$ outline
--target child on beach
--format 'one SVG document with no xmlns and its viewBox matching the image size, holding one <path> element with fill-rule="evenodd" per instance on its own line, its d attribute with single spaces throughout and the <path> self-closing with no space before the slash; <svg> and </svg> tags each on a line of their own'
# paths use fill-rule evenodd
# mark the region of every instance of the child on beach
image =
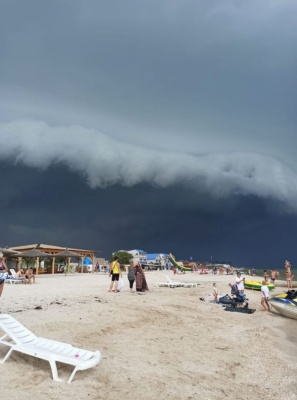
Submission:
<svg viewBox="0 0 297 400">
<path fill-rule="evenodd" d="M 218 302 L 218 291 L 217 284 L 215 283 L 213 283 L 213 291 L 214 301 L 217 302 Z"/>
<path fill-rule="evenodd" d="M 269 297 L 269 290 L 267 286 L 267 283 L 264 279 L 262 282 L 261 291 L 262 293 L 261 304 L 264 309 L 264 311 L 271 311 L 270 307 L 268 303 Z"/>
</svg>

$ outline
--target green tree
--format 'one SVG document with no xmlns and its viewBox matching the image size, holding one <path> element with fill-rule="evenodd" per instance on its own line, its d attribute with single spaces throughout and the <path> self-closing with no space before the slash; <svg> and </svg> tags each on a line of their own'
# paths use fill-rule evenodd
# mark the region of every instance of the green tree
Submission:
<svg viewBox="0 0 297 400">
<path fill-rule="evenodd" d="M 134 257 L 129 253 L 124 251 L 115 251 L 117 252 L 113 252 L 110 262 L 113 261 L 114 256 L 118 256 L 118 260 L 121 265 L 124 265 L 129 264 L 130 260 Z"/>
</svg>

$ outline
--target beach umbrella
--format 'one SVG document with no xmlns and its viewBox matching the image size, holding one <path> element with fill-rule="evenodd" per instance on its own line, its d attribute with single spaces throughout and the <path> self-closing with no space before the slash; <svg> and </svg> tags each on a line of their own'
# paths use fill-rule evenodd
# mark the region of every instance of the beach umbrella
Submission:
<svg viewBox="0 0 297 400">
<path fill-rule="evenodd" d="M 8 257 L 17 256 L 19 253 L 17 251 L 5 248 L 1 248 L 0 246 L 0 252 L 4 254 L 3 255 L 4 257 Z"/>
<path fill-rule="evenodd" d="M 71 251 L 67 249 L 63 251 L 55 254 L 54 256 L 57 257 L 62 258 L 67 260 L 67 266 L 66 271 L 70 270 L 69 269 L 69 260 L 70 258 L 74 258 L 79 259 L 83 257 L 78 253 Z"/>
<path fill-rule="evenodd" d="M 62 257 L 60 258 L 66 257 L 64 258 L 68 257 L 72 257 L 70 258 L 74 257 L 78 259 L 82 257 L 79 253 L 74 252 L 67 249 L 63 251 L 58 253 L 54 254 L 55 257 Z"/>
<path fill-rule="evenodd" d="M 17 254 L 17 257 L 23 258 L 29 260 L 40 258 L 40 259 L 47 258 L 51 258 L 54 256 L 36 249 L 31 249 Z M 36 266 L 36 270 L 37 270 L 39 266 L 37 264 Z"/>
<path fill-rule="evenodd" d="M 16 256 L 23 258 L 29 258 L 27 259 L 34 258 L 52 258 L 53 256 L 52 254 L 46 253 L 41 251 L 37 249 L 33 249 L 18 253 L 18 255 Z"/>
</svg>

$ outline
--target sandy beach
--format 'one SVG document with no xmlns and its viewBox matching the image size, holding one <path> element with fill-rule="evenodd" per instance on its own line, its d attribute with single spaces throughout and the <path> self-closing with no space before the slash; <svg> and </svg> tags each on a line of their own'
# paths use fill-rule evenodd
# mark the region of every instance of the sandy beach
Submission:
<svg viewBox="0 0 297 400">
<path fill-rule="evenodd" d="M 103 274 L 50 275 L 37 277 L 37 283 L 30 285 L 11 285 L 6 283 L 0 302 L 0 312 L 12 315 L 37 335 L 69 343 L 82 348 L 101 351 L 102 359 L 98 366 L 88 370 L 78 372 L 71 384 L 54 382 L 51 378 L 50 368 L 47 362 L 17 353 L 13 354 L 4 364 L 0 364 L 1 388 L 1 399 L 82 399 L 210 399 L 276 399 L 284 400 L 297 399 L 297 387 L 296 378 L 297 370 L 296 321 L 283 317 L 275 312 L 262 312 L 260 304 L 261 293 L 254 291 L 246 291 L 251 309 L 256 309 L 255 314 L 227 313 L 222 306 L 211 303 L 212 283 L 217 282 L 219 294 L 230 294 L 228 283 L 234 283 L 236 277 L 191 274 L 174 276 L 170 271 L 171 279 L 199 283 L 198 288 L 176 288 L 156 287 L 155 282 L 165 280 L 165 271 L 146 272 L 150 292 L 144 295 L 129 292 L 127 279 L 124 273 L 125 286 L 121 293 L 108 293 L 109 277 Z M 71 367 L 59 365 L 59 376 L 67 380 L 71 371 Z M 285 292 L 278 284 L 273 293 Z M 0 352 L 1 359 L 6 349 L 2 346 Z"/>
</svg>

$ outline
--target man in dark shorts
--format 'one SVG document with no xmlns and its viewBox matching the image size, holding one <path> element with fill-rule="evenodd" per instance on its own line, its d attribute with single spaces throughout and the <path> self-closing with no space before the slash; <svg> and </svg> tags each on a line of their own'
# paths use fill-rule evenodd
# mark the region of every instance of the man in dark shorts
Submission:
<svg viewBox="0 0 297 400">
<path fill-rule="evenodd" d="M 272 268 L 270 275 L 270 279 L 272 284 L 275 284 L 276 276 L 276 271 L 273 269 Z"/>
<path fill-rule="evenodd" d="M 112 277 L 110 287 L 109 292 L 114 291 L 114 292 L 118 292 L 118 282 L 120 277 L 122 277 L 122 275 L 119 261 L 118 260 L 118 256 L 116 256 L 115 255 L 114 260 L 111 264 L 110 268 L 110 272 L 109 276 L 111 276 Z M 113 288 L 114 286 L 114 290 Z"/>
</svg>

